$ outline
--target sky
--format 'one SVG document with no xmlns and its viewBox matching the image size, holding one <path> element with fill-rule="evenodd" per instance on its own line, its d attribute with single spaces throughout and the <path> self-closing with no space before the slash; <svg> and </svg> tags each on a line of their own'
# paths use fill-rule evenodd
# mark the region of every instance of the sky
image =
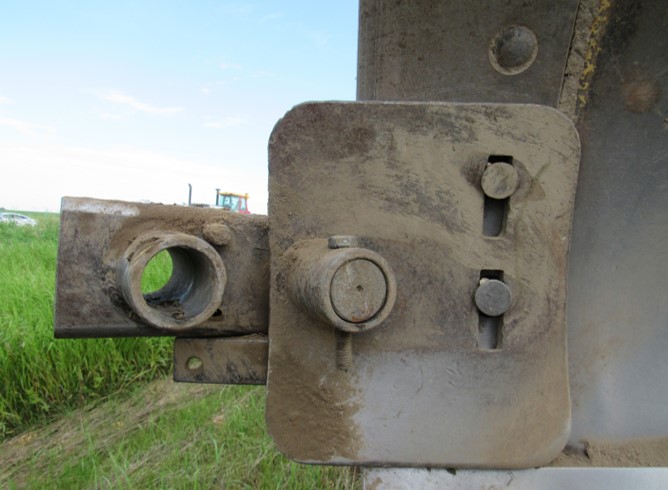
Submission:
<svg viewBox="0 0 668 490">
<path fill-rule="evenodd" d="M 249 207 L 253 213 L 267 213 L 267 142 L 273 126 L 291 107 L 308 100 L 355 100 L 358 1 L 354 0 L 233 2 L 208 0 L 188 1 L 59 1 L 3 0 L 0 4 L 0 208 L 31 211 L 58 211 L 63 195 L 141 202 L 187 203 L 189 183 L 193 186 L 192 202 L 213 204 L 216 190 L 249 194 Z"/>
</svg>

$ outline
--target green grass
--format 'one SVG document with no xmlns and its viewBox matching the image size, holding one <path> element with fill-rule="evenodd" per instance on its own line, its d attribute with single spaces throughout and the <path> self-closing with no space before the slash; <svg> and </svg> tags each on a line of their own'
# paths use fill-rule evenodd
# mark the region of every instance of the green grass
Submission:
<svg viewBox="0 0 668 490">
<path fill-rule="evenodd" d="M 36 228 L 0 225 L 0 285 L 4 294 L 0 307 L 0 368 L 4 381 L 0 386 L 0 488 L 144 488 L 309 489 L 316 488 L 349 489 L 361 487 L 353 469 L 298 465 L 285 459 L 275 448 L 264 426 L 264 388 L 175 384 L 164 377 L 171 369 L 172 342 L 170 338 L 58 340 L 53 339 L 53 306 L 58 225 L 58 215 L 27 213 L 40 221 Z M 171 259 L 163 253 L 147 271 L 142 286 L 147 291 L 158 289 L 169 275 Z"/>
<path fill-rule="evenodd" d="M 148 262 L 142 274 L 141 281 L 141 290 L 144 295 L 149 294 L 154 292 L 165 286 L 172 274 L 173 266 L 171 257 L 168 251 L 164 250 L 160 252 Z"/>
<path fill-rule="evenodd" d="M 53 308 L 58 231 L 58 215 L 29 213 L 39 221 L 36 227 L 19 227 L 8 224 L 0 224 L 0 283 L 2 294 L 0 305 L 0 371 L 6 381 L 0 385 L 0 440 L 35 423 L 45 421 L 52 415 L 126 389 L 135 382 L 150 380 L 170 370 L 172 341 L 168 338 L 59 340 L 53 339 Z"/>
<path fill-rule="evenodd" d="M 78 411 L 69 418 L 48 429 L 29 433 L 4 448 L 7 454 L 0 468 L 0 485 L 4 488 L 118 488 L 122 489 L 151 488 L 193 488 L 259 489 L 272 488 L 301 489 L 344 489 L 359 488 L 359 481 L 355 473 L 347 468 L 305 466 L 290 462 L 277 452 L 267 434 L 263 416 L 264 404 L 264 391 L 262 387 L 215 387 L 199 385 L 175 385 L 166 379 L 135 391 L 128 399 L 106 403 L 90 411 Z"/>
</svg>

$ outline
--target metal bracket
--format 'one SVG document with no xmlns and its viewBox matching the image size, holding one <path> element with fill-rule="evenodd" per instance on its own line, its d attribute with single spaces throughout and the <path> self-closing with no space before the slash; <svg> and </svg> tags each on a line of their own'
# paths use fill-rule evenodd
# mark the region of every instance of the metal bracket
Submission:
<svg viewBox="0 0 668 490">
<path fill-rule="evenodd" d="M 178 382 L 232 384 L 265 384 L 267 376 L 268 339 L 266 335 L 258 334 L 238 337 L 204 339 L 180 338 L 175 340 L 174 347 L 174 380 Z"/>
<path fill-rule="evenodd" d="M 312 103 L 295 107 L 277 125 L 270 139 L 271 299 L 267 424 L 276 444 L 289 457 L 303 462 L 461 467 L 529 467 L 547 463 L 559 454 L 569 435 L 570 414 L 566 353 L 565 296 L 566 257 L 579 159 L 579 138 L 570 120 L 554 109 L 529 105 L 385 103 Z M 345 312 L 332 316 L 341 293 L 363 307 L 360 320 Z M 341 370 L 339 331 L 353 331 L 351 362 Z M 355 236 L 356 248 L 330 249 L 328 236 Z M 333 263 L 352 264 L 338 282 Z M 396 280 L 396 299 L 389 300 L 389 283 Z M 372 265 L 366 268 L 356 264 L 360 258 Z M 343 293 L 334 287 L 339 282 L 345 286 Z M 353 258 L 342 255 L 358 249 Z"/>
<path fill-rule="evenodd" d="M 269 251 L 267 241 L 267 216 L 240 216 L 220 209 L 207 209 L 65 197 L 62 202 L 57 274 L 57 286 L 55 313 L 55 337 L 212 336 L 266 333 L 268 320 Z M 142 295 L 140 286 L 141 276 L 149 260 L 162 250 L 167 250 L 173 259 L 173 276 L 162 289 L 150 295 Z"/>
</svg>

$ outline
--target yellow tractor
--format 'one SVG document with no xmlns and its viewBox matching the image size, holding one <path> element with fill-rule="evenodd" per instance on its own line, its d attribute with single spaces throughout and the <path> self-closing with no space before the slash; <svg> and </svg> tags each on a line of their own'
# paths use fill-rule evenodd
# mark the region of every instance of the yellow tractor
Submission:
<svg viewBox="0 0 668 490">
<path fill-rule="evenodd" d="M 216 189 L 216 194 L 215 207 L 222 208 L 236 213 L 245 214 L 250 214 L 247 203 L 248 199 L 248 193 L 244 194 L 238 194 L 226 192 L 221 192 L 220 189 Z"/>
</svg>

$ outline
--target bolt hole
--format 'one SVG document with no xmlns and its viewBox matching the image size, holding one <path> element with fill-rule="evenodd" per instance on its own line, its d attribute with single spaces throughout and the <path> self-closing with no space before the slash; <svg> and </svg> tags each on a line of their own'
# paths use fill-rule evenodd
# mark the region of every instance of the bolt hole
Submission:
<svg viewBox="0 0 668 490">
<path fill-rule="evenodd" d="M 192 356 L 187 360 L 186 365 L 187 369 L 191 371 L 195 371 L 198 370 L 202 368 L 202 363 L 201 359 L 195 356 Z"/>
<path fill-rule="evenodd" d="M 171 256 L 167 250 L 163 250 L 154 256 L 147 264 L 141 276 L 141 292 L 145 295 L 153 293 L 163 288 L 169 281 L 172 276 L 173 270 L 173 264 Z"/>
<path fill-rule="evenodd" d="M 147 306 L 176 321 L 185 321 L 199 314 L 207 305 L 210 300 L 208 295 L 212 287 L 208 279 L 213 274 L 213 265 L 205 254 L 191 247 L 173 246 L 165 249 L 155 255 L 147 264 L 142 275 L 142 281 L 146 270 L 157 258 L 156 273 L 160 274 L 161 280 L 165 279 L 166 271 L 171 272 L 160 288 L 149 293 L 142 293 Z M 163 264 L 168 261 L 168 268 Z"/>
<path fill-rule="evenodd" d="M 362 285 L 357 285 L 355 289 L 356 289 L 356 291 L 360 292 L 364 290 L 364 289 Z"/>
<path fill-rule="evenodd" d="M 219 254 L 211 245 L 199 238 L 182 233 L 170 233 L 156 232 L 139 235 L 124 253 L 123 260 L 118 261 L 116 272 L 124 298 L 130 307 L 145 323 L 158 328 L 176 331 L 186 330 L 209 319 L 220 305 L 226 282 L 226 273 L 223 261 Z M 149 279 L 153 269 L 158 272 L 160 279 L 151 283 Z"/>
<path fill-rule="evenodd" d="M 492 164 L 501 162 L 502 163 L 507 163 L 511 165 L 513 164 L 513 157 L 509 155 L 489 155 L 488 159 L 488 163 Z"/>
<path fill-rule="evenodd" d="M 479 311 L 479 318 L 478 345 L 479 349 L 489 351 L 500 349 L 502 339 L 503 323 L 504 319 L 502 315 L 491 317 Z M 490 280 L 496 280 L 503 281 L 504 273 L 502 270 L 482 270 L 480 274 L 479 284 L 481 285 Z"/>
<path fill-rule="evenodd" d="M 218 317 L 222 315 L 222 311 L 220 309 L 216 309 L 212 316 L 213 317 Z"/>
</svg>

